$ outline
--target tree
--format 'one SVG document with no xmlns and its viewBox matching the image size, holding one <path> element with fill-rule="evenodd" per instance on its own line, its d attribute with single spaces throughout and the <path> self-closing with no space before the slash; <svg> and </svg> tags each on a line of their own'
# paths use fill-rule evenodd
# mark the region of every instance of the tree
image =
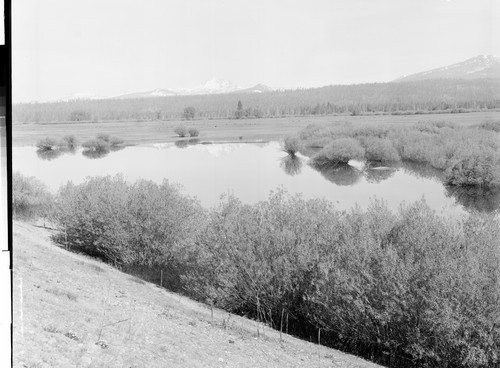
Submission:
<svg viewBox="0 0 500 368">
<path fill-rule="evenodd" d="M 185 108 L 183 114 L 183 118 L 186 120 L 190 120 L 194 119 L 196 111 L 194 107 L 190 106 L 189 106 Z"/>
<path fill-rule="evenodd" d="M 239 119 L 244 115 L 243 106 L 241 100 L 238 101 L 237 109 L 235 115 L 236 118 Z"/>
</svg>

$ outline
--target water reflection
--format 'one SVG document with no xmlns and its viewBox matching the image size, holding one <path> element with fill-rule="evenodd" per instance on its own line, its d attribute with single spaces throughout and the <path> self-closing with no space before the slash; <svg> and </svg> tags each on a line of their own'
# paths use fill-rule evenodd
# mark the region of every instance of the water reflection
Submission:
<svg viewBox="0 0 500 368">
<path fill-rule="evenodd" d="M 76 150 L 73 148 L 59 148 L 61 149 L 51 150 L 37 150 L 36 153 L 37 155 L 40 159 L 50 161 L 55 159 L 66 153 L 75 154 Z"/>
<path fill-rule="evenodd" d="M 360 181 L 363 176 L 361 171 L 349 165 L 316 165 L 311 162 L 311 167 L 320 172 L 323 177 L 329 181 L 340 186 L 348 186 L 353 185 Z"/>
<path fill-rule="evenodd" d="M 197 138 L 191 138 L 193 139 L 183 140 L 178 140 L 174 142 L 175 146 L 179 148 L 185 148 L 191 145 L 195 145 L 200 143 L 200 140 Z"/>
<path fill-rule="evenodd" d="M 292 176 L 300 174 L 303 164 L 302 160 L 300 157 L 287 155 L 287 156 L 281 159 L 280 166 L 285 172 L 288 175 Z"/>
<path fill-rule="evenodd" d="M 424 197 L 434 210 L 458 214 L 463 212 L 465 208 L 489 212 L 500 208 L 500 194 L 493 191 L 447 187 L 443 186 L 443 173 L 426 165 L 402 163 L 381 167 L 380 164 L 368 163 L 355 168 L 349 165 L 318 167 L 309 164 L 309 159 L 301 155 L 295 158 L 284 157 L 279 144 L 275 142 L 257 144 L 229 143 L 225 144 L 201 141 L 197 145 L 193 139 L 183 139 L 188 145 L 182 149 L 173 143 L 115 148 L 105 152 L 88 152 L 78 148 L 75 155 L 64 155 L 71 151 L 37 152 L 35 147 L 12 147 L 14 169 L 28 176 L 35 176 L 55 191 L 69 180 L 75 183 L 83 182 L 86 177 L 121 174 L 131 182 L 140 179 L 152 180 L 159 183 L 165 179 L 182 185 L 184 193 L 198 197 L 205 207 L 219 205 L 221 194 L 231 192 L 245 203 L 256 203 L 267 198 L 270 191 L 282 186 L 292 193 L 301 193 L 306 198 L 324 198 L 334 202 L 339 209 L 350 209 L 355 203 L 366 208 L 374 196 L 385 200 L 391 209 L 397 209 L 403 201 L 410 203 Z"/>
<path fill-rule="evenodd" d="M 442 182 L 444 181 L 445 176 L 443 171 L 433 167 L 428 164 L 415 162 L 402 162 L 395 165 L 402 168 L 406 171 L 411 173 L 420 178 L 438 180 Z"/>
<path fill-rule="evenodd" d="M 446 186 L 446 194 L 448 197 L 452 197 L 460 204 L 466 208 L 487 213 L 500 209 L 500 189 L 475 188 L 469 187 Z"/>
<path fill-rule="evenodd" d="M 92 149 L 88 150 L 84 150 L 82 151 L 82 155 L 90 159 L 100 159 L 105 157 L 111 152 L 115 152 L 123 150 L 126 147 L 122 146 L 112 146 L 107 149 L 102 149 L 96 150 Z"/>
<path fill-rule="evenodd" d="M 365 177 L 368 182 L 373 183 L 379 183 L 390 178 L 394 175 L 397 170 L 396 168 L 392 167 L 368 167 L 364 172 Z"/>
</svg>

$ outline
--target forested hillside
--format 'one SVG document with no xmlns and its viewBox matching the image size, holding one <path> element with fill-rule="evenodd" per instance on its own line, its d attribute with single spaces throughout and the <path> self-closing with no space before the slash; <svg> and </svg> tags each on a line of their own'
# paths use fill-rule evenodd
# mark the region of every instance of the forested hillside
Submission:
<svg viewBox="0 0 500 368">
<path fill-rule="evenodd" d="M 266 92 L 253 94 L 239 93 L 213 95 L 171 96 L 136 99 L 77 100 L 65 102 L 39 103 L 22 103 L 13 106 L 13 121 L 24 123 L 82 121 L 95 122 L 113 120 L 165 120 L 182 118 L 186 107 L 194 107 L 194 118 L 249 118 L 339 114 L 415 114 L 433 112 L 463 112 L 496 108 L 500 108 L 500 79 L 489 79 L 467 80 L 452 79 L 448 80 L 430 80 L 410 82 L 328 86 L 320 88 Z"/>
</svg>

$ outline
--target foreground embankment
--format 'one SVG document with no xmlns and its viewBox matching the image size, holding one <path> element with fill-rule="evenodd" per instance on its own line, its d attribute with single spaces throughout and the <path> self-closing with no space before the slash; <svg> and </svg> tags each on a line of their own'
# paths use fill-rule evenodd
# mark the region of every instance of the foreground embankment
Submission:
<svg viewBox="0 0 500 368">
<path fill-rule="evenodd" d="M 68 252 L 54 244 L 50 239 L 53 232 L 22 222 L 14 221 L 14 279 L 13 283 L 14 321 L 14 367 L 256 367 L 326 367 L 375 368 L 377 365 L 326 347 L 309 343 L 278 332 L 260 324 L 258 337 L 256 322 L 213 308 L 213 318 L 207 306 L 121 272 L 104 263 L 84 255 Z"/>
</svg>

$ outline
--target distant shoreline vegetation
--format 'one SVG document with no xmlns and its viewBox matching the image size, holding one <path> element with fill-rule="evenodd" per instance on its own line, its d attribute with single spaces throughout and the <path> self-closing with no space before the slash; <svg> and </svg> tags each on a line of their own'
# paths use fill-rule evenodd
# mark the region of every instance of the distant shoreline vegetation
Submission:
<svg viewBox="0 0 500 368">
<path fill-rule="evenodd" d="M 79 145 L 77 140 L 74 135 L 66 135 L 60 140 L 50 137 L 46 137 L 40 140 L 36 144 L 37 150 L 37 154 L 41 159 L 48 160 L 52 160 L 60 156 L 65 153 L 75 153 Z M 111 151 L 123 148 L 124 140 L 118 137 L 102 133 L 98 133 L 94 139 L 88 140 L 80 144 L 83 148 L 82 154 L 87 157 L 92 158 L 98 158 L 103 157 Z"/>
<path fill-rule="evenodd" d="M 125 270 L 132 270 L 153 282 L 160 283 L 160 269 L 163 276 L 163 286 L 214 306 L 259 320 L 278 330 L 285 315 L 289 332 L 306 339 L 316 336 L 321 328 L 321 343 L 393 367 L 466 367 L 483 368 L 496 366 L 500 361 L 500 224 L 495 215 L 471 213 L 460 221 L 439 216 L 423 201 L 401 207 L 399 211 L 390 211 L 383 202 L 375 200 L 367 210 L 342 211 L 326 200 L 307 200 L 280 190 L 271 193 L 268 199 L 253 205 L 245 205 L 233 197 L 224 198 L 218 207 L 206 210 L 195 200 L 180 193 L 179 188 L 165 181 L 160 185 L 142 179 L 130 185 L 121 177 L 93 177 L 78 185 L 67 183 L 54 197 L 35 179 L 15 174 L 13 180 L 13 208 L 15 218 L 46 217 L 59 225 L 54 238 L 60 244 L 102 259 Z"/>
<path fill-rule="evenodd" d="M 31 123 L 52 122 L 70 122 L 129 121 L 184 120 L 199 119 L 234 119 L 326 115 L 390 115 L 452 113 L 460 113 L 500 109 L 500 79 L 451 80 L 431 80 L 414 82 L 382 83 L 328 86 L 319 88 L 264 92 L 253 94 L 232 93 L 213 95 L 173 96 L 136 99 L 77 100 L 65 102 L 31 103 L 21 103 L 13 105 L 13 122 Z"/>
</svg>

